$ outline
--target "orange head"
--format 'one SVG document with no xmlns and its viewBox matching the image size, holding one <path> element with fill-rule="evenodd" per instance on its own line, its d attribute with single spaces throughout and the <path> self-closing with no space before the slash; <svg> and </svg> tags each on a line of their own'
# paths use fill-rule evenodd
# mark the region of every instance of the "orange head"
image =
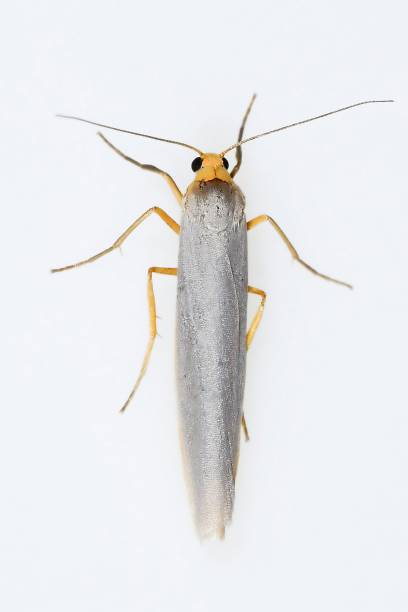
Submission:
<svg viewBox="0 0 408 612">
<path fill-rule="evenodd" d="M 218 179 L 231 184 L 232 179 L 228 171 L 229 164 L 226 158 L 224 158 L 221 154 L 211 153 L 201 153 L 201 156 L 195 158 L 191 164 L 192 170 L 196 173 L 194 181 L 200 182 L 202 181 L 206 182 L 214 179 Z"/>
</svg>

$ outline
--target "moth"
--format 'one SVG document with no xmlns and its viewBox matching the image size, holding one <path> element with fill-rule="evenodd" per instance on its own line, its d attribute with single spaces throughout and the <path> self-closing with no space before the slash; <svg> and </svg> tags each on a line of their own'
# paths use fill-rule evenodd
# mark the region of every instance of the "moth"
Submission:
<svg viewBox="0 0 408 612">
<path fill-rule="evenodd" d="M 264 214 L 247 221 L 245 214 L 245 198 L 235 180 L 242 161 L 242 145 L 259 138 L 366 104 L 389 102 L 393 100 L 370 100 L 357 103 L 243 139 L 247 119 L 255 99 L 254 94 L 243 118 L 236 143 L 217 153 L 208 153 L 186 143 L 122 129 L 73 116 L 59 115 L 101 127 L 184 147 L 194 151 L 196 155 L 191 165 L 195 176 L 183 194 L 170 174 L 153 165 L 141 163 L 125 154 L 98 131 L 99 137 L 116 153 L 139 168 L 161 175 L 167 182 L 181 207 L 180 225 L 160 207 L 152 207 L 136 219 L 109 247 L 89 258 L 60 268 L 54 268 L 52 272 L 66 271 L 95 261 L 120 247 L 139 225 L 153 214 L 158 215 L 168 228 L 179 236 L 178 267 L 150 267 L 147 273 L 147 285 L 150 328 L 148 343 L 142 365 L 136 381 L 121 411 L 125 410 L 135 393 L 146 371 L 157 333 L 156 306 L 153 284 L 153 275 L 169 275 L 177 277 L 176 334 L 176 371 L 181 447 L 186 479 L 191 500 L 195 524 L 200 538 L 215 536 L 222 539 L 232 518 L 239 453 L 241 427 L 247 440 L 248 432 L 243 411 L 246 355 L 262 318 L 266 297 L 265 291 L 248 284 L 247 232 L 266 222 L 275 230 L 297 262 L 310 272 L 328 281 L 351 288 L 350 284 L 321 273 L 302 259 L 284 231 L 270 215 Z M 259 303 L 254 317 L 247 330 L 247 302 L 249 293 L 257 295 Z M 230 171 L 226 154 L 236 150 L 236 163 Z"/>
</svg>

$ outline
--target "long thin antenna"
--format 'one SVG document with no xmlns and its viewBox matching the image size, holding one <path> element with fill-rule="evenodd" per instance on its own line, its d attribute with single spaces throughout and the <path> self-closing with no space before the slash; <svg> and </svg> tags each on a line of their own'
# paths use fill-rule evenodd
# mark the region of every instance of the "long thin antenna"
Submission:
<svg viewBox="0 0 408 612">
<path fill-rule="evenodd" d="M 278 132 L 300 125 L 335 114 L 343 111 L 363 105 L 377 103 L 387 103 L 394 102 L 394 100 L 370 100 L 360 102 L 344 107 L 319 115 L 296 122 L 262 133 L 256 135 L 240 141 L 224 150 L 220 155 L 223 156 L 228 152 L 235 148 L 239 147 L 243 144 L 261 137 L 274 133 Z"/>
<path fill-rule="evenodd" d="M 254 93 L 247 108 L 245 113 L 239 130 L 238 137 L 239 142 L 243 137 L 244 132 L 247 120 L 250 113 L 253 105 L 256 98 L 256 94 Z M 236 175 L 240 168 L 242 161 L 242 151 L 239 145 L 236 150 L 236 163 L 232 170 L 231 170 L 230 174 L 232 178 Z"/>
<path fill-rule="evenodd" d="M 146 134 L 123 129 L 108 125 L 99 123 L 75 116 L 59 114 L 55 115 L 60 118 L 69 119 L 79 121 L 96 126 L 116 131 L 138 136 L 151 139 L 158 141 L 179 145 L 190 149 L 196 151 L 200 156 L 204 153 L 197 148 L 191 145 L 179 141 L 167 139 Z"/>
</svg>

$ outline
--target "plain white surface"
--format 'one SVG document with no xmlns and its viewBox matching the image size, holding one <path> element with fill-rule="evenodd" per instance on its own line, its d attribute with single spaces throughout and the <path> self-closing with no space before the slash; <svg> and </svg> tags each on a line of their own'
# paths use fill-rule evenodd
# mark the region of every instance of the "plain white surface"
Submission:
<svg viewBox="0 0 408 612">
<path fill-rule="evenodd" d="M 2 320 L 0 603 L 5 612 L 53 612 L 275 610 L 281 612 L 406 611 L 408 607 L 408 427 L 406 383 L 407 311 L 407 145 L 406 16 L 404 2 L 209 2 L 67 2 L 9 2 L 1 25 Z M 142 212 L 156 203 L 178 219 L 178 206 L 163 180 L 126 164 L 98 140 L 92 127 L 53 118 L 54 112 L 73 113 L 132 129 L 184 140 L 204 149 L 219 150 L 234 142 L 242 115 L 253 90 L 259 95 L 248 124 L 248 135 L 367 98 L 396 98 L 397 104 L 365 107 L 246 145 L 238 182 L 247 196 L 248 218 L 265 212 L 276 216 L 308 263 L 356 284 L 354 293 L 315 278 L 295 264 L 270 227 L 262 226 L 250 233 L 250 282 L 269 293 L 265 316 L 249 355 L 245 406 L 252 440 L 242 447 L 234 522 L 224 543 L 199 544 L 192 527 L 180 466 L 173 368 L 175 279 L 156 279 L 160 334 L 147 375 L 126 416 L 116 415 L 135 378 L 147 340 L 146 269 L 151 265 L 175 266 L 178 240 L 157 218 L 151 218 L 128 240 L 122 251 L 79 270 L 52 277 L 47 269 L 76 261 L 106 247 Z M 191 178 L 192 153 L 181 148 L 111 133 L 111 140 L 137 159 L 168 169 L 184 190 Z"/>
</svg>

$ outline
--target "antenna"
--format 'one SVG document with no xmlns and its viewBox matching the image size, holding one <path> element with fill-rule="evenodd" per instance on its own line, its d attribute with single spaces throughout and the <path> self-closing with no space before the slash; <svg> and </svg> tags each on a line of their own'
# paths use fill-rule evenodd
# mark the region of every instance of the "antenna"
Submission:
<svg viewBox="0 0 408 612">
<path fill-rule="evenodd" d="M 293 123 L 262 133 L 256 135 L 245 139 L 240 141 L 224 150 L 219 156 L 223 156 L 230 151 L 248 142 L 270 134 L 278 132 L 300 125 L 335 114 L 341 112 L 363 105 L 369 104 L 380 103 L 390 103 L 395 101 L 393 100 L 370 100 L 360 102 L 344 107 L 331 111 L 325 113 L 320 115 L 309 118 Z"/>
<path fill-rule="evenodd" d="M 195 151 L 200 155 L 204 154 L 199 149 L 191 145 L 178 141 L 164 138 L 136 132 L 104 124 L 99 123 L 79 117 L 69 115 L 57 114 L 56 117 L 75 120 L 96 126 L 116 131 L 138 136 L 159 141 L 177 145 L 185 147 Z"/>
</svg>

